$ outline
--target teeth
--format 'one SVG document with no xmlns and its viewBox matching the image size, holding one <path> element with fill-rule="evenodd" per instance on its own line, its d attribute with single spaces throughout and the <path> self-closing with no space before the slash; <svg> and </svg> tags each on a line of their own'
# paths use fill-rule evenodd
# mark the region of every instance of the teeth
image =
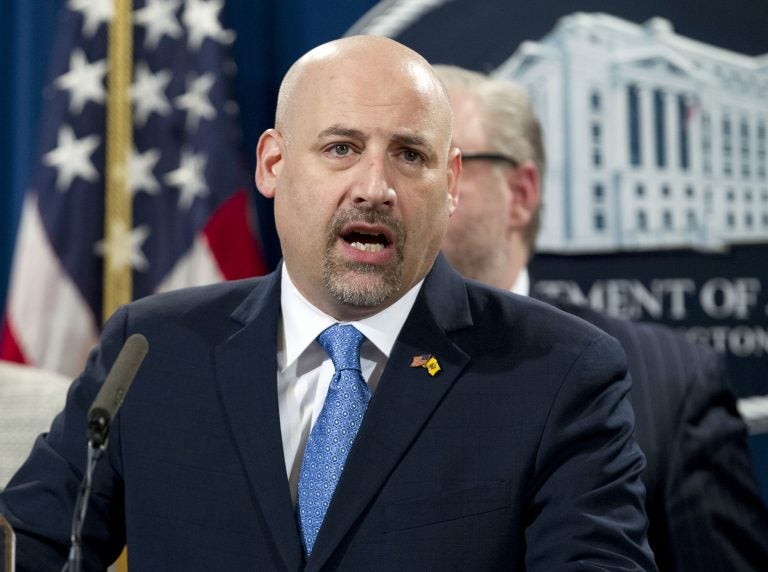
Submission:
<svg viewBox="0 0 768 572">
<path fill-rule="evenodd" d="M 361 251 L 370 252 L 379 252 L 383 250 L 384 246 L 379 243 L 369 243 L 353 242 L 349 244 L 352 246 L 352 247 Z"/>
</svg>

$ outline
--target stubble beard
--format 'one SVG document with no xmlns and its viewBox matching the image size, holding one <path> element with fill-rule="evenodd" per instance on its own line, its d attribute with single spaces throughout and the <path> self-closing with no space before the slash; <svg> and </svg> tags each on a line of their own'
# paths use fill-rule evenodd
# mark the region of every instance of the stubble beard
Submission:
<svg viewBox="0 0 768 572">
<path fill-rule="evenodd" d="M 376 307 L 395 297 L 401 289 L 404 260 L 403 250 L 406 237 L 405 230 L 400 222 L 389 214 L 375 210 L 348 208 L 337 213 L 330 226 L 327 237 L 323 268 L 323 284 L 334 297 L 342 303 L 358 307 Z M 344 260 L 334 254 L 334 248 L 341 230 L 348 224 L 355 221 L 387 226 L 395 237 L 395 252 L 392 262 L 384 266 Z"/>
<path fill-rule="evenodd" d="M 494 233 L 502 231 L 495 226 L 483 225 L 482 219 L 476 218 L 469 221 L 464 221 L 462 227 L 451 227 L 450 221 L 448 233 L 444 238 L 442 251 L 451 266 L 464 277 L 487 283 L 492 283 L 492 279 L 499 266 L 506 266 L 506 260 L 496 242 L 502 238 Z"/>
<path fill-rule="evenodd" d="M 463 276 L 474 280 L 483 281 L 491 264 L 491 257 L 485 248 L 476 248 L 475 245 L 462 245 L 451 249 L 443 248 L 443 252 L 450 265 L 459 273 Z"/>
</svg>

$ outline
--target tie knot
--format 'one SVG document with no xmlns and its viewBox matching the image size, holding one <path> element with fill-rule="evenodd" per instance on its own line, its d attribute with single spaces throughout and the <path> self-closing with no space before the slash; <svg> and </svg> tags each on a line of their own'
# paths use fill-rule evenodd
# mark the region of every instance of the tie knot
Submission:
<svg viewBox="0 0 768 572">
<path fill-rule="evenodd" d="M 337 372 L 346 369 L 354 369 L 359 371 L 361 369 L 360 360 L 360 348 L 364 338 L 363 334 L 351 325 L 335 324 L 322 332 L 317 339 L 331 359 Z"/>
</svg>

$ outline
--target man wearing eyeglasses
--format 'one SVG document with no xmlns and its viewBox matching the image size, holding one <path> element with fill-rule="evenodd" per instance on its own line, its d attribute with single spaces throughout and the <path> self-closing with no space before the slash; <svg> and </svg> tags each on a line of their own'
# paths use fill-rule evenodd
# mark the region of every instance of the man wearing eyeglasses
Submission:
<svg viewBox="0 0 768 572">
<path fill-rule="evenodd" d="M 760 498 L 746 448 L 744 425 L 736 410 L 734 398 L 725 384 L 721 360 L 709 349 L 689 343 L 683 336 L 661 326 L 613 319 L 592 310 L 558 303 L 561 308 L 588 320 L 617 338 L 624 348 L 633 382 L 630 399 L 635 411 L 637 440 L 646 455 L 647 465 L 643 478 L 647 490 L 646 509 L 649 520 L 649 538 L 660 571 L 763 571 L 768 561 L 768 512 Z M 438 76 L 446 83 L 454 113 L 453 143 L 462 151 L 463 172 L 460 178 L 460 203 L 450 222 L 442 250 L 454 268 L 467 277 L 522 295 L 529 295 L 528 263 L 539 227 L 541 189 L 546 165 L 541 129 L 527 96 L 517 85 L 452 66 L 435 66 Z"/>
</svg>

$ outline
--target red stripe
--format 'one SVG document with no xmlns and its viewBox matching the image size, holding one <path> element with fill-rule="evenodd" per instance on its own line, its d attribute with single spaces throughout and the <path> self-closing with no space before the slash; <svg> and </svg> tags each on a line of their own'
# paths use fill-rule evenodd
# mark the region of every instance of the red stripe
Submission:
<svg viewBox="0 0 768 572">
<path fill-rule="evenodd" d="M 6 319 L 2 322 L 2 328 L 0 331 L 0 359 L 24 364 L 28 363 L 23 354 L 17 342 L 14 334 L 9 324 L 9 319 L 6 315 Z"/>
<path fill-rule="evenodd" d="M 240 190 L 219 206 L 212 215 L 203 231 L 213 255 L 225 279 L 229 280 L 261 275 L 268 271 L 251 223 L 248 196 L 246 190 Z"/>
</svg>

